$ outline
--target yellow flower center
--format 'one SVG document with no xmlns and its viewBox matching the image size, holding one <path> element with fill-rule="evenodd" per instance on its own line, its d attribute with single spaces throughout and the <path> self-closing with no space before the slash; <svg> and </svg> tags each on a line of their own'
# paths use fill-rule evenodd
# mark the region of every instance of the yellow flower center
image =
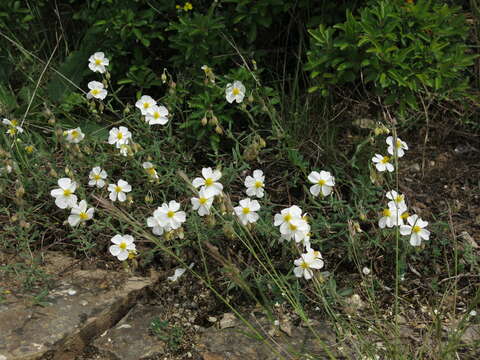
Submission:
<svg viewBox="0 0 480 360">
<path fill-rule="evenodd" d="M 404 220 L 405 220 L 409 217 L 409 213 L 407 212 L 403 212 L 405 213 L 401 214 L 401 218 Z"/>
<path fill-rule="evenodd" d="M 402 146 L 402 142 L 401 141 L 397 139 L 396 143 L 396 147 L 399 148 L 403 147 Z"/>
<path fill-rule="evenodd" d="M 321 178 L 318 182 L 318 185 L 322 186 L 326 184 L 326 180 L 322 179 Z"/>
<path fill-rule="evenodd" d="M 235 88 L 232 89 L 232 93 L 235 97 L 236 96 L 240 94 L 240 90 L 239 89 L 235 87 Z"/>
<path fill-rule="evenodd" d="M 147 169 L 148 174 L 152 176 L 156 174 L 156 172 L 155 168 L 151 167 Z"/>
<path fill-rule="evenodd" d="M 127 248 L 127 244 L 125 242 L 121 242 L 119 245 L 119 248 L 123 250 L 125 250 Z"/>
<path fill-rule="evenodd" d="M 93 177 L 95 181 L 96 180 L 97 181 L 101 179 L 101 176 L 99 174 L 95 174 Z"/>
<path fill-rule="evenodd" d="M 117 135 L 117 139 L 121 140 L 123 138 L 123 134 L 120 132 L 118 132 Z"/>
<path fill-rule="evenodd" d="M 172 218 L 175 214 L 175 212 L 170 210 L 170 211 L 167 212 L 167 217 Z"/>
<path fill-rule="evenodd" d="M 421 231 L 421 227 L 417 225 L 416 225 L 412 228 L 412 232 L 417 233 L 419 233 Z"/>
<path fill-rule="evenodd" d="M 154 119 L 158 119 L 160 116 L 161 115 L 157 112 L 156 111 L 153 115 Z"/>
<path fill-rule="evenodd" d="M 117 185 L 116 187 L 115 185 L 115 192 L 119 193 L 122 192 L 122 187 Z"/>
<path fill-rule="evenodd" d="M 395 202 L 400 203 L 402 202 L 404 198 L 403 195 L 397 195 L 395 198 Z"/>
<path fill-rule="evenodd" d="M 297 228 L 297 226 L 292 224 L 289 225 L 291 231 L 295 231 Z"/>
<path fill-rule="evenodd" d="M 95 59 L 95 64 L 97 65 L 101 65 L 102 64 L 102 60 L 98 59 Z"/>
<path fill-rule="evenodd" d="M 99 94 L 100 92 L 100 90 L 96 89 L 92 89 L 91 92 L 92 95 L 95 96 Z"/>
<path fill-rule="evenodd" d="M 8 133 L 13 136 L 14 135 L 16 134 L 17 130 L 15 127 L 11 127 L 7 130 L 7 134 Z"/>
<path fill-rule="evenodd" d="M 207 202 L 208 199 L 206 198 L 200 197 L 199 199 L 199 203 L 203 205 Z"/>
<path fill-rule="evenodd" d="M 78 137 L 79 136 L 79 132 L 75 130 L 74 129 L 71 133 L 72 138 L 74 138 L 74 139 Z"/>
<path fill-rule="evenodd" d="M 247 214 L 250 213 L 250 209 L 247 207 L 246 207 L 242 209 L 243 214 Z"/>
<path fill-rule="evenodd" d="M 34 151 L 34 147 L 32 146 L 26 146 L 25 149 L 28 153 L 32 153 Z"/>
<path fill-rule="evenodd" d="M 63 195 L 67 197 L 71 195 L 72 195 L 72 191 L 69 189 L 64 189 L 63 191 Z"/>
<path fill-rule="evenodd" d="M 390 159 L 390 158 L 391 157 L 385 156 L 381 159 L 381 163 L 384 164 L 389 163 Z"/>
<path fill-rule="evenodd" d="M 12 127 L 14 127 L 18 125 L 18 121 L 16 120 L 11 120 L 10 122 Z"/>
<path fill-rule="evenodd" d="M 391 211 L 388 209 L 384 209 L 383 212 L 383 216 L 386 217 L 390 217 L 391 215 Z"/>
<path fill-rule="evenodd" d="M 308 263 L 307 263 L 304 261 L 303 261 L 300 266 L 300 267 L 304 269 L 308 269 L 309 267 Z"/>
<path fill-rule="evenodd" d="M 79 215 L 80 219 L 83 220 L 88 220 L 88 214 L 87 216 L 86 212 L 80 212 Z"/>
<path fill-rule="evenodd" d="M 263 187 L 263 183 L 260 181 L 256 181 L 255 183 L 255 187 L 258 188 L 259 188 Z"/>
<path fill-rule="evenodd" d="M 213 185 L 214 181 L 212 178 L 207 178 L 205 181 L 205 185 L 208 186 L 209 186 Z"/>
<path fill-rule="evenodd" d="M 287 213 L 289 214 L 286 214 L 283 218 L 285 222 L 289 222 L 292 218 L 291 214 Z"/>
<path fill-rule="evenodd" d="M 147 102 L 143 103 L 143 105 L 144 109 L 148 109 L 150 106 L 151 105 Z"/>
</svg>

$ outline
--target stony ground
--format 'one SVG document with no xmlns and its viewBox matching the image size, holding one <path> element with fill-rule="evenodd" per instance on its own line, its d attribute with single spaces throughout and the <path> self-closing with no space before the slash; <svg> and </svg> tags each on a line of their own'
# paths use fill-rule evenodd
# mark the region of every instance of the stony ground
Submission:
<svg viewBox="0 0 480 360">
<path fill-rule="evenodd" d="M 0 274 L 0 360 L 51 359 L 77 359 L 82 360 L 105 359 L 174 359 L 233 360 L 293 358 L 295 354 L 307 349 L 319 359 L 327 358 L 319 342 L 312 339 L 311 331 L 293 315 L 281 308 L 275 314 L 277 322 L 269 321 L 265 314 L 255 308 L 241 309 L 243 315 L 254 325 L 254 329 L 247 328 L 231 311 L 218 301 L 212 292 L 188 273 L 175 282 L 167 280 L 174 272 L 174 268 L 141 276 L 97 259 L 75 259 L 59 252 L 47 251 L 43 253 L 42 272 L 49 275 L 49 292 L 33 288 L 31 292 L 23 291 L 16 276 Z M 466 244 L 474 251 L 476 256 L 480 256 L 480 151 L 475 143 L 445 143 L 444 146 L 413 150 L 409 160 L 404 161 L 402 190 L 412 202 L 413 206 L 433 218 L 450 223 L 459 245 Z M 404 317 L 403 334 L 413 342 L 418 341 L 422 313 L 415 311 L 411 314 L 406 312 Z M 326 344 L 331 345 L 335 356 L 342 358 L 336 337 L 330 325 L 319 319 L 312 324 Z M 478 322 L 467 329 L 461 340 L 467 343 L 480 340 L 480 326 Z M 478 271 L 464 274 L 467 279 L 466 286 L 471 294 L 479 285 Z M 13 255 L 0 252 L 0 266 L 26 261 Z M 474 349 L 463 357 L 475 359 L 480 353 Z M 418 288 L 422 289 L 422 281 L 420 277 Z M 264 341 L 258 340 L 260 334 L 264 337 Z"/>
</svg>

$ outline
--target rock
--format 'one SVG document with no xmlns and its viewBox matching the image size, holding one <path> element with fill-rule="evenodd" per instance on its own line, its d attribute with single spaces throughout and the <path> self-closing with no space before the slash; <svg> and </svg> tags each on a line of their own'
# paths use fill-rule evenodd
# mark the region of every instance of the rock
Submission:
<svg viewBox="0 0 480 360">
<path fill-rule="evenodd" d="M 480 325 L 469 325 L 465 330 L 461 337 L 461 340 L 465 343 L 472 343 L 480 340 Z"/>
<path fill-rule="evenodd" d="M 308 354 L 317 360 L 328 359 L 327 354 L 321 343 L 308 328 L 291 326 L 291 337 L 279 331 L 273 340 L 268 334 L 268 330 L 273 325 L 265 318 L 254 318 L 250 317 L 248 322 L 256 329 L 257 333 L 244 324 L 239 322 L 235 327 L 222 329 L 218 329 L 214 326 L 207 329 L 201 334 L 198 347 L 201 354 L 204 360 L 275 360 L 281 358 L 304 358 L 299 354 Z M 319 337 L 332 354 L 336 354 L 335 334 L 325 324 L 314 329 Z"/>
<path fill-rule="evenodd" d="M 93 347 L 104 357 L 112 357 L 116 359 L 127 360 L 139 360 L 164 354 L 166 345 L 155 336 L 149 332 L 149 327 L 152 320 L 166 310 L 162 307 L 137 304 L 114 328 L 108 330 L 93 342 Z"/>
<path fill-rule="evenodd" d="M 234 314 L 232 313 L 225 313 L 219 323 L 220 330 L 221 329 L 222 329 L 234 327 L 237 322 L 237 320 Z"/>
<path fill-rule="evenodd" d="M 36 306 L 26 302 L 24 297 L 10 294 L 8 298 L 0 306 L 0 354 L 10 360 L 37 359 L 49 353 L 54 360 L 74 359 L 76 355 L 81 352 L 91 339 L 101 334 L 121 319 L 154 281 L 151 279 L 130 277 L 126 274 L 114 271 L 96 270 L 79 270 L 78 260 L 63 258 L 57 263 L 66 264 L 63 272 L 55 271 L 55 275 L 59 279 L 50 292 L 42 301 L 42 306 Z M 58 253 L 50 259 L 47 253 L 46 261 L 58 261 Z"/>
</svg>

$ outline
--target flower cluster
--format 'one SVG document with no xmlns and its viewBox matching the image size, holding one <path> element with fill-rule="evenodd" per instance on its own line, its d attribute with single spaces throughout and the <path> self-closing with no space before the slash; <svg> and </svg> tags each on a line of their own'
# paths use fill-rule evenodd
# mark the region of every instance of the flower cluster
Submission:
<svg viewBox="0 0 480 360">
<path fill-rule="evenodd" d="M 386 207 L 382 210 L 382 214 L 378 222 L 379 228 L 388 228 L 399 227 L 399 233 L 405 236 L 410 236 L 410 245 L 420 247 L 422 240 L 429 240 L 430 232 L 426 228 L 428 222 L 424 221 L 415 214 L 409 215 L 407 206 L 405 196 L 394 190 L 391 190 L 386 193 L 386 198 L 389 200 Z M 388 146 L 387 150 L 388 154 L 398 159 L 404 156 L 408 146 L 405 142 L 398 138 L 395 139 L 393 136 L 387 136 L 386 141 Z M 389 156 L 384 156 L 380 154 L 376 154 L 372 160 L 375 164 L 376 169 L 381 172 L 385 171 L 394 172 L 394 167 Z"/>
<path fill-rule="evenodd" d="M 153 125 L 158 124 L 163 125 L 167 124 L 168 120 L 168 116 L 169 114 L 168 110 L 165 106 L 159 105 L 156 102 L 153 98 L 147 95 L 143 95 L 136 103 L 135 105 L 141 112 L 142 116 L 144 116 L 146 121 L 149 125 Z"/>
<path fill-rule="evenodd" d="M 18 121 L 14 119 L 15 120 L 9 120 L 5 118 L 2 121 L 2 123 L 8 127 L 7 131 L 5 132 L 9 135 L 13 137 L 14 136 L 18 134 L 16 133 L 23 133 L 23 128 L 19 126 Z"/>
</svg>

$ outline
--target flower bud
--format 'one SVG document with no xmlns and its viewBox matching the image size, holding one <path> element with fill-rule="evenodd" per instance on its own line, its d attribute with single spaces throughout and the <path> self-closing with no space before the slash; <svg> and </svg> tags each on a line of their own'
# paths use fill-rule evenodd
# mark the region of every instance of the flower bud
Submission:
<svg viewBox="0 0 480 360">
<path fill-rule="evenodd" d="M 50 117 L 52 118 L 49 118 L 48 123 L 50 125 L 54 125 L 56 123 L 56 119 L 54 117 Z"/>
<path fill-rule="evenodd" d="M 25 192 L 25 190 L 23 186 L 22 185 L 16 189 L 16 197 L 18 198 L 22 198 L 24 196 Z"/>
<path fill-rule="evenodd" d="M 208 122 L 208 119 L 204 116 L 201 120 L 201 122 L 202 126 L 206 126 Z"/>
<path fill-rule="evenodd" d="M 50 176 L 55 178 L 58 177 L 58 174 L 52 167 L 49 172 L 49 174 Z"/>
<path fill-rule="evenodd" d="M 232 223 L 228 222 L 226 222 L 223 226 L 223 232 L 226 237 L 230 240 L 234 240 L 235 238 L 235 232 Z"/>
<path fill-rule="evenodd" d="M 146 195 L 145 198 L 145 202 L 148 203 L 152 203 L 153 201 L 153 197 L 150 195 Z"/>
<path fill-rule="evenodd" d="M 223 131 L 222 129 L 218 124 L 215 129 L 215 131 L 216 133 L 221 135 L 222 133 L 223 135 Z"/>
</svg>

